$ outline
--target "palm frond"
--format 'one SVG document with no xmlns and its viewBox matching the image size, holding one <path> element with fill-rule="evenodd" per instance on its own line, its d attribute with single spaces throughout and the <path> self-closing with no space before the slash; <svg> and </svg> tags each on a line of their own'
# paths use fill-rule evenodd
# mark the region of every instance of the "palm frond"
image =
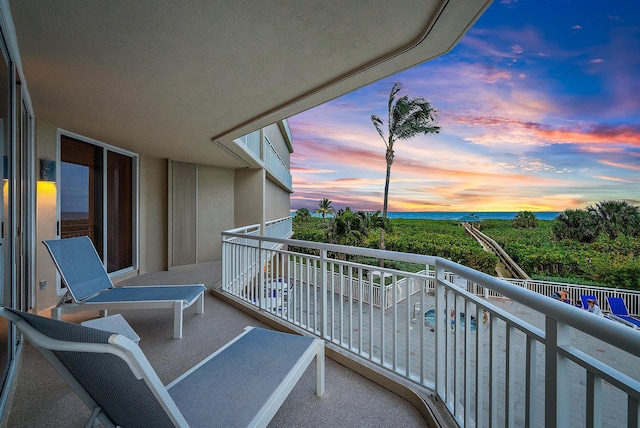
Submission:
<svg viewBox="0 0 640 428">
<path fill-rule="evenodd" d="M 391 112 L 394 101 L 396 94 L 402 90 L 402 86 L 400 82 L 395 82 L 390 93 L 388 101 L 388 112 Z"/>
<path fill-rule="evenodd" d="M 382 128 L 383 123 L 382 119 L 378 116 L 374 114 L 371 115 L 371 120 L 378 133 L 381 137 L 385 143 L 385 146 L 387 143 Z"/>
</svg>

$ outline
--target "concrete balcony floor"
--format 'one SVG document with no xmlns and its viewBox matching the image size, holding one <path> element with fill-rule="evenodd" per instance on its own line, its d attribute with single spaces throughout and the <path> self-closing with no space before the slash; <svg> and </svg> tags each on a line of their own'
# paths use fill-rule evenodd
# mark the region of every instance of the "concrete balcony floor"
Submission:
<svg viewBox="0 0 640 428">
<path fill-rule="evenodd" d="M 347 427 L 412 427 L 427 426 L 421 413 L 408 401 L 327 357 L 326 362 L 326 394 L 321 399 L 315 395 L 316 377 L 314 361 L 273 419 L 270 426 L 277 427 Z M 173 313 L 167 310 L 119 311 L 141 338 L 140 346 L 163 383 L 168 383 L 240 333 L 247 325 L 270 328 L 263 323 L 206 292 L 205 315 L 196 315 L 194 306 L 185 311 L 183 339 L 172 339 Z M 2 427 L 83 427 L 90 414 L 89 410 L 28 342 L 23 349 Z M 149 273 L 119 283 L 119 285 L 184 284 L 203 283 L 210 289 L 221 280 L 220 262 L 212 262 L 176 268 L 170 271 Z M 88 312 L 63 318 L 69 321 L 78 322 L 97 317 L 97 312 Z M 214 418 L 210 426 L 217 426 Z"/>
</svg>

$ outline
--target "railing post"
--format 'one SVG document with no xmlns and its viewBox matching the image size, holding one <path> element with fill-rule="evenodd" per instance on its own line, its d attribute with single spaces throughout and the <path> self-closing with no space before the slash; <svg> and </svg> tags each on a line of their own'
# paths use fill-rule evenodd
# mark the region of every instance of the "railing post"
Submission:
<svg viewBox="0 0 640 428">
<path fill-rule="evenodd" d="M 221 281 L 221 288 L 223 291 L 227 291 L 228 287 L 227 268 L 226 264 L 231 258 L 227 253 L 229 245 L 227 243 L 224 235 L 222 235 L 222 249 L 221 276 L 222 280 Z"/>
<path fill-rule="evenodd" d="M 257 236 L 258 242 L 258 268 L 259 272 L 258 285 L 258 291 L 259 307 L 265 310 L 267 306 L 265 300 L 265 292 L 264 279 L 266 272 L 266 264 L 264 264 L 263 250 L 262 245 L 262 240 Z"/>
<path fill-rule="evenodd" d="M 434 279 L 435 293 L 435 309 L 436 313 L 435 320 L 436 329 L 435 336 L 436 364 L 435 382 L 437 395 L 446 403 L 446 389 L 447 381 L 446 377 L 447 351 L 447 345 L 446 340 L 448 317 L 444 313 L 446 306 L 446 290 L 441 282 L 445 277 L 445 270 L 439 266 L 436 260 L 435 267 L 435 275 Z"/>
<path fill-rule="evenodd" d="M 570 344 L 570 330 L 568 326 L 547 315 L 546 320 L 545 361 L 545 426 L 551 428 L 569 426 L 570 418 L 571 415 L 567 411 L 570 401 L 569 378 L 570 361 L 559 353 L 559 348 Z"/>
<path fill-rule="evenodd" d="M 327 324 L 328 320 L 327 317 L 327 287 L 328 287 L 327 280 L 327 250 L 321 250 L 320 255 L 321 281 L 321 337 L 325 338 L 327 334 Z"/>
</svg>

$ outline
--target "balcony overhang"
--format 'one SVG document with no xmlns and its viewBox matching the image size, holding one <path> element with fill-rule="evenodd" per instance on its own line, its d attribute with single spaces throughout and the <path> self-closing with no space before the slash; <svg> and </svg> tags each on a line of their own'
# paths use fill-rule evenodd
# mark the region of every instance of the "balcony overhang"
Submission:
<svg viewBox="0 0 640 428">
<path fill-rule="evenodd" d="M 227 167 L 243 167 L 242 162 L 212 142 L 228 143 L 235 138 L 318 105 L 370 83 L 443 54 L 453 47 L 488 6 L 492 0 L 404 0 L 372 3 L 364 1 L 334 2 L 257 2 L 246 0 L 227 2 L 198 1 L 181 3 L 170 0 L 142 0 L 134 2 L 32 1 L 0 0 L 5 21 L 11 21 L 15 29 L 13 44 L 20 52 L 18 67 L 23 86 L 30 96 L 35 115 L 47 123 L 146 155 Z"/>
</svg>

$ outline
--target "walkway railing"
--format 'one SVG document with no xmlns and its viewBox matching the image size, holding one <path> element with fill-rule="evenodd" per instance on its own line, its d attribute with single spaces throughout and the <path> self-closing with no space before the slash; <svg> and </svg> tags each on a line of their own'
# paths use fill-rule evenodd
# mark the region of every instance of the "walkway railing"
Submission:
<svg viewBox="0 0 640 428">
<path fill-rule="evenodd" d="M 554 292 L 561 290 L 567 290 L 572 301 L 580 301 L 580 295 L 590 295 L 596 297 L 601 309 L 606 312 L 610 312 L 607 297 L 619 297 L 623 299 L 630 314 L 634 316 L 640 316 L 640 291 L 604 287 L 580 285 L 534 280 L 504 279 L 511 283 L 543 295 L 549 296 Z"/>
<path fill-rule="evenodd" d="M 599 426 L 604 419 L 636 428 L 640 423 L 640 387 L 634 367 L 640 367 L 640 333 L 628 327 L 442 258 L 293 240 L 286 240 L 226 232 L 223 236 L 223 290 L 252 305 L 350 352 L 355 359 L 363 359 L 406 379 L 426 394 L 433 394 L 443 402 L 461 426 Z M 424 265 L 423 272 L 414 273 L 356 263 L 356 256 Z M 467 290 L 469 283 L 510 300 L 482 298 Z M 379 271 L 378 279 L 391 286 L 389 296 L 372 277 L 372 270 Z M 601 350 L 609 355 L 626 355 L 624 359 L 603 360 Z M 587 339 L 602 343 L 596 347 L 586 346 Z M 511 311 L 505 310 L 505 302 L 514 303 Z"/>
</svg>

